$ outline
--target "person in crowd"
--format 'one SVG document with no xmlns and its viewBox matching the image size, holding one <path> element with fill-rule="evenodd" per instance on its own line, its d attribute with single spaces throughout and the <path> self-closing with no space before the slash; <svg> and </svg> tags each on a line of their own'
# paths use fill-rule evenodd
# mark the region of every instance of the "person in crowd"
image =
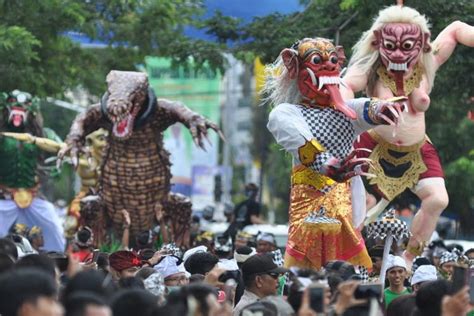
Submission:
<svg viewBox="0 0 474 316">
<path fill-rule="evenodd" d="M 153 248 L 153 244 L 155 240 L 154 235 L 152 230 L 145 230 L 147 231 L 140 232 L 135 238 L 135 245 L 133 249 L 138 252 L 140 250 L 147 249 L 151 249 Z"/>
<path fill-rule="evenodd" d="M 51 258 L 44 254 L 29 254 L 19 259 L 16 263 L 14 268 L 32 268 L 39 269 L 48 274 L 53 278 L 59 280 L 59 272 L 55 263 Z"/>
<path fill-rule="evenodd" d="M 474 258 L 474 248 L 469 248 L 471 249 L 466 250 L 464 254 L 469 260 L 473 260 Z"/>
<path fill-rule="evenodd" d="M 147 279 L 148 277 L 157 272 L 153 267 L 147 266 L 143 266 L 145 267 L 140 268 L 138 272 L 134 275 L 137 277 L 143 280 L 143 281 Z"/>
<path fill-rule="evenodd" d="M 244 246 L 251 246 L 250 243 L 255 242 L 255 238 L 254 235 L 251 234 L 243 231 L 239 231 L 236 236 L 234 245 L 235 249 L 237 249 Z"/>
<path fill-rule="evenodd" d="M 253 183 L 248 183 L 245 187 L 245 195 L 247 199 L 243 201 L 236 206 L 234 210 L 234 222 L 239 230 L 244 228 L 245 226 L 255 224 L 263 224 L 266 222 L 260 217 L 261 208 L 260 204 L 257 200 L 258 193 L 259 189 L 257 185 Z"/>
<path fill-rule="evenodd" d="M 416 297 L 413 293 L 412 295 L 403 295 L 396 298 L 388 305 L 387 310 L 387 316 L 409 316 L 413 315 L 413 313 L 416 307 Z"/>
<path fill-rule="evenodd" d="M 112 299 L 111 307 L 114 316 L 148 315 L 158 306 L 158 302 L 156 297 L 148 291 L 141 289 L 128 289 L 119 291 Z"/>
<path fill-rule="evenodd" d="M 18 258 L 18 252 L 17 248 L 15 244 L 11 239 L 7 238 L 0 238 L 0 253 L 3 253 L 7 255 L 15 262 Z"/>
<path fill-rule="evenodd" d="M 388 279 L 389 285 L 384 291 L 384 300 L 386 308 L 396 297 L 408 294 L 410 293 L 409 289 L 404 286 L 405 279 L 407 278 L 407 269 L 405 261 L 402 257 L 398 256 L 389 255 L 386 274 Z"/>
<path fill-rule="evenodd" d="M 112 316 L 112 312 L 111 308 L 107 305 L 106 301 L 100 297 L 95 296 L 90 292 L 79 292 L 71 295 L 67 300 L 64 305 L 66 312 L 65 316 Z"/>
<path fill-rule="evenodd" d="M 22 223 L 16 223 L 11 227 L 10 232 L 12 234 L 21 235 L 19 236 L 27 237 L 28 231 L 29 229 L 27 225 Z"/>
<path fill-rule="evenodd" d="M 243 246 L 236 249 L 234 253 L 234 258 L 240 270 L 245 261 L 249 258 L 257 253 L 255 249 L 247 246 Z"/>
<path fill-rule="evenodd" d="M 211 232 L 205 231 L 203 232 L 197 236 L 196 235 L 194 246 L 196 247 L 201 246 L 205 246 L 207 250 L 213 253 L 214 251 L 214 234 Z"/>
<path fill-rule="evenodd" d="M 62 291 L 60 297 L 61 297 L 61 301 L 65 303 L 70 297 L 76 293 L 84 293 L 82 292 L 92 293 L 95 297 L 99 297 L 107 300 L 113 295 L 117 288 L 115 283 L 114 283 L 110 274 L 105 274 L 99 271 L 92 269 L 91 269 L 78 272 L 69 279 Z"/>
<path fill-rule="evenodd" d="M 268 253 L 276 250 L 276 243 L 275 236 L 271 233 L 263 232 L 259 234 L 258 234 L 256 240 L 257 238 L 257 253 Z"/>
<path fill-rule="evenodd" d="M 63 308 L 56 299 L 57 293 L 57 288 L 55 280 L 52 276 L 39 269 L 31 268 L 19 268 L 10 272 L 0 275 L 0 315 L 5 316 L 39 316 L 43 315 L 54 316 L 62 316 L 64 312 Z"/>
<path fill-rule="evenodd" d="M 142 279 L 135 276 L 136 277 L 127 277 L 119 279 L 118 283 L 118 287 L 122 289 L 145 289 L 144 283 Z"/>
<path fill-rule="evenodd" d="M 186 275 L 185 271 L 180 269 L 181 259 L 171 255 L 169 255 L 162 258 L 160 262 L 153 268 L 158 271 L 163 278 L 166 286 L 170 288 L 185 285 L 189 283 L 189 280 Z"/>
<path fill-rule="evenodd" d="M 245 286 L 245 291 L 238 304 L 234 307 L 233 314 L 235 316 L 239 316 L 242 309 L 246 306 L 268 296 L 277 294 L 279 276 L 283 273 L 288 272 L 286 268 L 279 267 L 274 263 L 272 257 L 266 254 L 257 254 L 247 259 L 242 266 L 242 273 Z"/>
<path fill-rule="evenodd" d="M 432 265 L 431 261 L 426 257 L 421 256 L 417 256 L 413 261 L 411 272 L 411 275 L 413 275 L 416 270 L 420 267 L 424 265 Z"/>
<path fill-rule="evenodd" d="M 92 258 L 92 252 L 94 248 L 93 246 L 94 242 L 94 236 L 91 228 L 85 226 L 81 226 L 78 230 L 75 235 L 73 243 L 73 256 L 81 262 L 85 262 Z"/>
<path fill-rule="evenodd" d="M 368 252 L 372 262 L 372 269 L 369 274 L 369 280 L 374 282 L 378 281 L 380 274 L 382 266 L 383 250 L 383 246 L 376 245 L 369 249 Z"/>
<path fill-rule="evenodd" d="M 13 259 L 8 255 L 5 253 L 0 252 L 0 273 L 2 273 L 10 270 L 13 269 L 15 263 Z"/>
<path fill-rule="evenodd" d="M 429 249 L 428 253 L 428 257 L 434 266 L 439 267 L 439 263 L 441 256 L 443 252 L 447 251 L 446 245 L 445 245 L 443 240 L 439 239 L 431 242 L 428 248 Z"/>
<path fill-rule="evenodd" d="M 26 255 L 32 254 L 36 254 L 37 253 L 31 245 L 27 238 L 22 235 L 14 234 L 10 234 L 5 237 L 10 239 L 14 242 L 17 249 L 18 255 L 18 257 L 22 257 Z"/>
<path fill-rule="evenodd" d="M 199 252 L 195 253 L 185 260 L 184 266 L 187 272 L 189 272 L 191 275 L 196 274 L 200 274 L 205 275 L 208 273 L 218 264 L 219 260 L 217 256 L 208 252 Z"/>
<path fill-rule="evenodd" d="M 437 274 L 436 267 L 432 265 L 422 265 L 416 269 L 411 279 L 411 285 L 414 293 L 416 293 L 419 289 L 424 283 L 437 280 Z"/>
<path fill-rule="evenodd" d="M 416 300 L 417 312 L 414 314 L 417 316 L 441 316 L 441 306 L 442 300 L 445 295 L 449 295 L 451 290 L 451 285 L 447 280 L 439 279 L 435 281 L 428 282 L 422 285 L 416 294 Z"/>
<path fill-rule="evenodd" d="M 439 261 L 439 267 L 438 269 L 440 274 L 445 278 L 449 280 L 450 280 L 453 272 L 454 266 L 455 266 L 458 259 L 458 256 L 454 253 L 446 251 L 442 253 L 442 254 Z"/>
<path fill-rule="evenodd" d="M 132 277 L 136 274 L 139 269 L 143 264 L 137 255 L 131 251 L 124 250 L 118 251 L 113 253 L 109 256 L 110 270 L 114 279 L 117 281 L 121 278 L 128 277 Z"/>
<path fill-rule="evenodd" d="M 29 241 L 31 245 L 35 250 L 35 251 L 39 253 L 43 252 L 44 240 L 44 238 L 42 230 L 40 227 L 35 225 L 29 230 L 27 234 L 27 238 Z"/>
<path fill-rule="evenodd" d="M 236 261 L 233 257 L 232 252 L 233 248 L 231 236 L 221 235 L 217 235 L 215 239 L 215 254 L 219 259 L 218 266 L 226 270 L 231 271 L 238 270 L 239 268 Z"/>
</svg>

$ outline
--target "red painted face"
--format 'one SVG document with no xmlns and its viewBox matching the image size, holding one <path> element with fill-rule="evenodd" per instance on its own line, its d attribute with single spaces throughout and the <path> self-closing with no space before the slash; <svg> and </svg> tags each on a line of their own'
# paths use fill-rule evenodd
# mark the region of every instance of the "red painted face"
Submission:
<svg viewBox="0 0 474 316">
<path fill-rule="evenodd" d="M 303 96 L 304 100 L 319 106 L 334 106 L 336 110 L 339 110 L 352 119 L 356 119 L 356 114 L 349 108 L 345 104 L 339 92 L 340 75 L 341 65 L 345 60 L 345 56 L 342 47 L 335 47 L 329 40 L 319 38 L 315 39 L 305 39 L 297 46 L 297 55 L 294 50 L 287 49 L 282 52 L 282 57 L 287 68 L 290 73 L 291 78 L 296 78 L 299 90 Z"/>
<path fill-rule="evenodd" d="M 418 61 L 423 51 L 424 45 L 428 37 L 423 34 L 419 26 L 415 24 L 403 23 L 387 23 L 381 30 L 375 31 L 376 40 L 375 44 L 379 50 L 382 62 L 389 72 L 401 72 L 406 73 L 411 72 Z"/>
</svg>

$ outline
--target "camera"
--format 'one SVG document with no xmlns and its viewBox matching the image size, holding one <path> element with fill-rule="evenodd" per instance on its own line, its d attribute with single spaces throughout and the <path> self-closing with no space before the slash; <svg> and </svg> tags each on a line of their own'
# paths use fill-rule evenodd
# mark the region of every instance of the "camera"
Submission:
<svg viewBox="0 0 474 316">
<path fill-rule="evenodd" d="M 227 283 L 225 282 L 230 279 L 234 279 L 237 283 L 238 282 L 240 278 L 239 273 L 240 273 L 239 270 L 235 270 L 231 271 L 225 271 L 223 274 L 219 276 L 218 281 L 223 283 Z"/>
<path fill-rule="evenodd" d="M 354 297 L 357 299 L 376 298 L 380 298 L 382 294 L 382 284 L 378 283 L 369 283 L 367 284 L 359 284 L 356 289 L 354 293 Z"/>
</svg>

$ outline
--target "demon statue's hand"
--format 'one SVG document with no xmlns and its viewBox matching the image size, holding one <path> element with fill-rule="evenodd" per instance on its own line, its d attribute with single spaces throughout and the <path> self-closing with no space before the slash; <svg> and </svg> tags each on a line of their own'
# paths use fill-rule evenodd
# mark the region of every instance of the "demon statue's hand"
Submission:
<svg viewBox="0 0 474 316">
<path fill-rule="evenodd" d="M 208 137 L 208 129 L 210 128 L 214 130 L 223 140 L 225 140 L 224 136 L 222 132 L 218 126 L 209 120 L 200 115 L 193 115 L 186 123 L 188 126 L 192 135 L 194 143 L 205 151 L 205 147 L 203 139 L 206 139 L 209 144 L 211 143 Z"/>
<path fill-rule="evenodd" d="M 87 157 L 88 161 L 91 159 L 91 155 L 89 149 L 83 145 L 81 141 L 77 140 L 73 140 L 71 141 L 67 141 L 66 144 L 58 153 L 57 167 L 59 168 L 65 158 L 69 156 L 74 167 L 74 168 L 78 168 L 79 160 L 80 156 L 84 156 Z"/>
<path fill-rule="evenodd" d="M 371 152 L 367 149 L 361 148 L 353 150 L 345 159 L 340 159 L 333 157 L 329 159 L 322 165 L 321 169 L 321 173 L 329 177 L 338 182 L 344 182 L 351 178 L 355 176 L 362 175 L 369 177 L 375 177 L 375 175 L 366 172 L 371 161 L 370 159 L 366 158 L 357 158 L 357 151 L 366 151 Z"/>
<path fill-rule="evenodd" d="M 405 105 L 406 97 L 396 97 L 391 99 L 383 100 L 371 100 L 369 107 L 368 114 L 374 123 L 379 124 L 396 126 L 400 122 L 398 121 L 403 119 L 402 112 L 409 108 Z"/>
</svg>

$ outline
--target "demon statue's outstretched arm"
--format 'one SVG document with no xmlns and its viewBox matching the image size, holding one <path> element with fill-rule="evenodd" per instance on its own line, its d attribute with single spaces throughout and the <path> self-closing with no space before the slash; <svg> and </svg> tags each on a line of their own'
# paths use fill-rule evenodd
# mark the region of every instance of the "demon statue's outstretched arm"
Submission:
<svg viewBox="0 0 474 316">
<path fill-rule="evenodd" d="M 211 128 L 219 134 L 222 139 L 224 137 L 218 126 L 201 115 L 191 110 L 183 104 L 181 102 L 158 98 L 158 112 L 157 119 L 162 120 L 163 115 L 167 116 L 171 125 L 176 122 L 180 122 L 188 127 L 192 135 L 195 144 L 203 149 L 205 149 L 203 138 L 205 138 L 209 141 L 207 136 L 208 134 L 207 129 Z"/>
<path fill-rule="evenodd" d="M 462 44 L 470 47 L 474 47 L 474 27 L 460 21 L 455 21 L 449 25 L 440 33 L 432 44 L 433 48 L 433 52 L 435 63 L 436 70 L 437 69 L 448 60 L 451 55 L 458 44 Z"/>
<path fill-rule="evenodd" d="M 88 154 L 84 148 L 85 136 L 100 128 L 107 128 L 107 119 L 101 114 L 100 104 L 95 104 L 86 111 L 78 115 L 72 123 L 70 131 L 65 141 L 66 145 L 58 152 L 58 165 L 69 153 L 75 166 L 77 166 L 80 154 L 83 153 Z"/>
</svg>

